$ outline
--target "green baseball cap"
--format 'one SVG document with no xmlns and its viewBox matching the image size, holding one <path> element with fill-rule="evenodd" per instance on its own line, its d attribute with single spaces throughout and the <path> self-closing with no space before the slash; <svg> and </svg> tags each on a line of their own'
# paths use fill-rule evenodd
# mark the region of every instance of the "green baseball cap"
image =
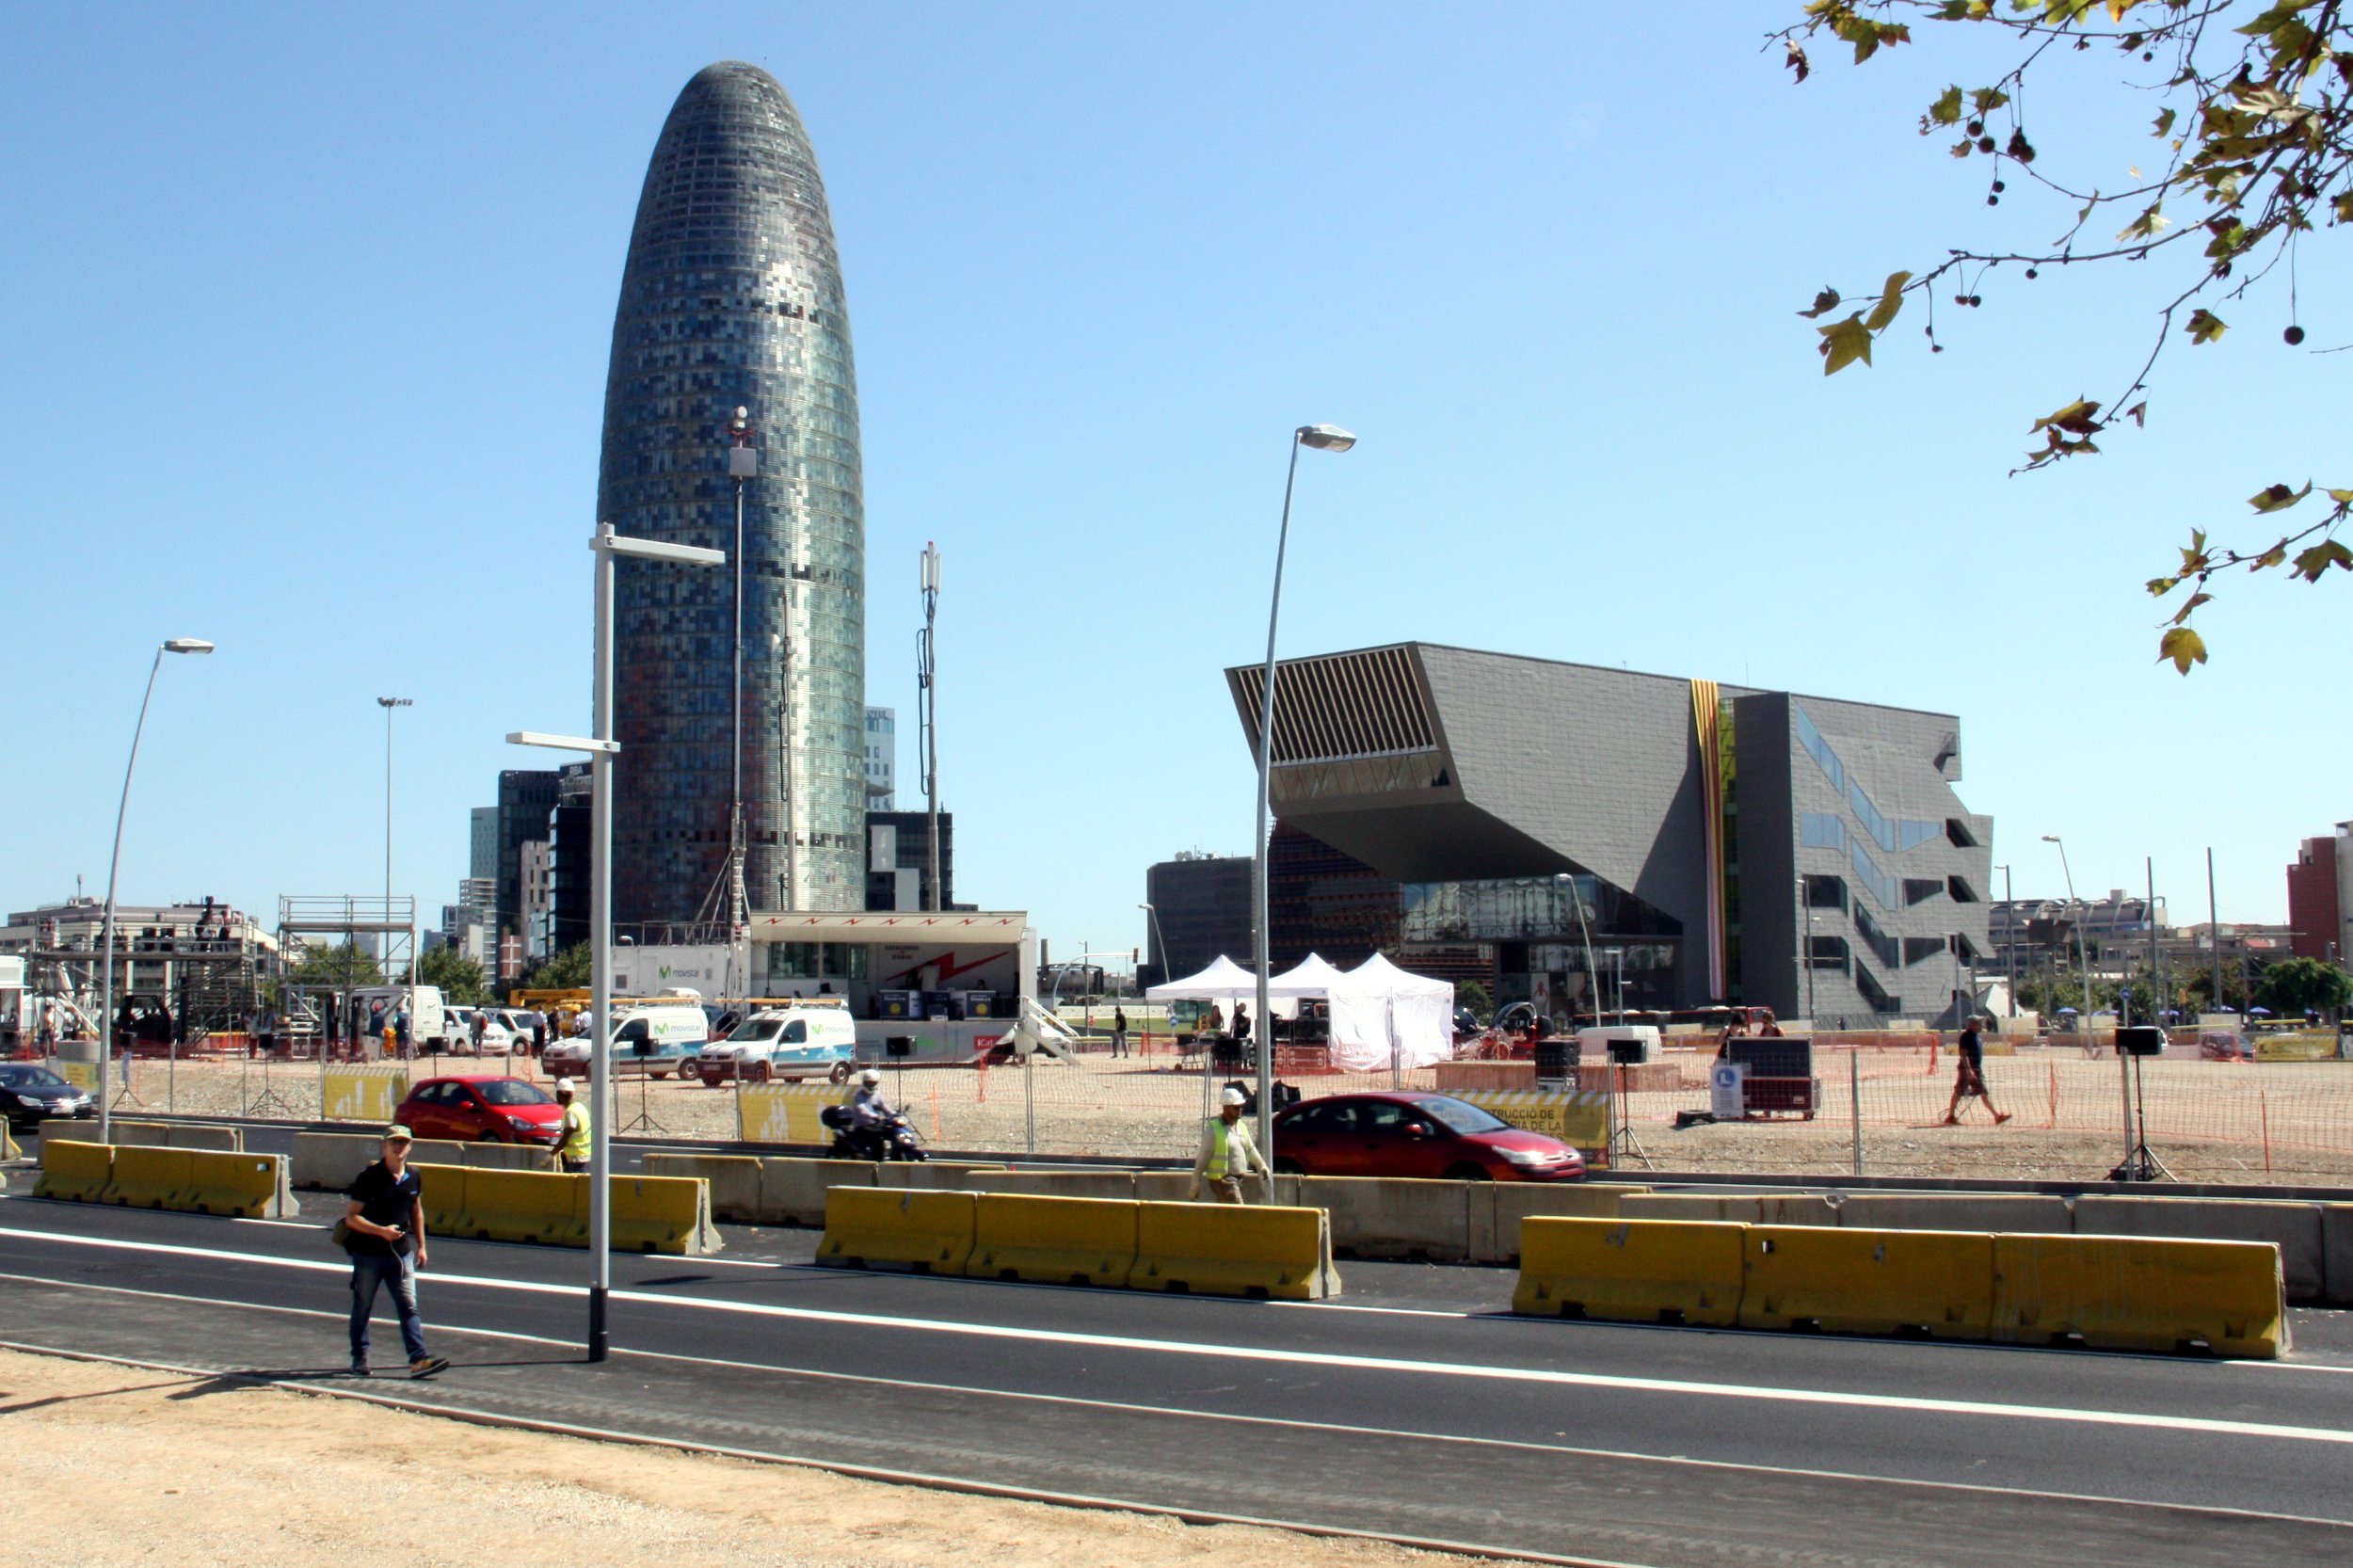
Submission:
<svg viewBox="0 0 2353 1568">
<path fill-rule="evenodd" d="M 382 1142 L 413 1142 L 413 1135 L 407 1126 L 399 1124 L 392 1124 L 386 1128 L 382 1135 Z"/>
</svg>

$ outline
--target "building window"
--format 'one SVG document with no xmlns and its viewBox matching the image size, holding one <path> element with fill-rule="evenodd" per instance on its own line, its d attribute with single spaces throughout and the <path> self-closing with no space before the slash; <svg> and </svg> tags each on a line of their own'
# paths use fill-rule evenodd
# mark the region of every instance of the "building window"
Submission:
<svg viewBox="0 0 2353 1568">
<path fill-rule="evenodd" d="M 1877 1013 L 1891 1014 L 1900 1011 L 1897 1001 L 1878 982 L 1865 966 L 1858 960 L 1852 967 L 1852 977 L 1857 989 L 1867 1004 Z"/>
<path fill-rule="evenodd" d="M 1807 908 L 1845 910 L 1849 905 L 1845 880 L 1833 875 L 1806 874 L 1802 879 L 1804 904 Z"/>
<path fill-rule="evenodd" d="M 1901 968 L 1902 959 L 1899 945 L 1873 919 L 1866 909 L 1858 904 L 1851 912 L 1854 925 L 1865 945 L 1890 969 Z"/>
<path fill-rule="evenodd" d="M 1950 937 L 1907 937 L 1903 939 L 1903 958 L 1906 968 L 1936 957 L 1946 955 L 1952 951 Z"/>
<path fill-rule="evenodd" d="M 1844 937 L 1834 936 L 1817 936 L 1810 938 L 1808 963 L 1812 968 L 1835 970 L 1843 973 L 1847 969 L 1849 955 L 1849 945 Z"/>
</svg>

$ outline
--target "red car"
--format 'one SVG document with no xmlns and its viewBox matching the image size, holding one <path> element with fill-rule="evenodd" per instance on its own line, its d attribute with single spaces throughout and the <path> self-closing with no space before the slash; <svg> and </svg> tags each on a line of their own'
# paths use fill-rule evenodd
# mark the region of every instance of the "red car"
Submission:
<svg viewBox="0 0 2353 1568">
<path fill-rule="evenodd" d="M 1338 1095 L 1300 1101 L 1273 1120 L 1274 1165 L 1278 1171 L 1317 1176 L 1387 1176 L 1476 1180 L 1498 1179 L 1547 1181 L 1579 1179 L 1586 1174 L 1579 1151 L 1549 1136 L 1513 1128 L 1481 1108 L 1445 1095 L 1409 1093 Z"/>
<path fill-rule="evenodd" d="M 529 1080 L 494 1074 L 461 1074 L 432 1079 L 415 1084 L 395 1112 L 395 1121 L 409 1128 L 418 1140 L 519 1143 L 553 1146 L 560 1139 L 561 1107 L 545 1092 Z"/>
</svg>

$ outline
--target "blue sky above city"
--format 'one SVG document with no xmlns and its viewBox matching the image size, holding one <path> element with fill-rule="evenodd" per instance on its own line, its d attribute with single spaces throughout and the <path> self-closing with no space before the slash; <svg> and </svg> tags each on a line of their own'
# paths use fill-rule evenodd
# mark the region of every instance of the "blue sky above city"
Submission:
<svg viewBox="0 0 2353 1568">
<path fill-rule="evenodd" d="M 2141 887 L 2145 856 L 2180 921 L 2205 918 L 2204 849 L 2215 848 L 2225 920 L 2281 920 L 2297 840 L 2347 816 L 2345 729 L 2325 692 L 2345 647 L 2344 591 L 2236 582 L 2201 617 L 2216 661 L 2187 681 L 2154 662 L 2156 608 L 2140 589 L 2193 526 L 2230 527 L 2264 483 L 2346 483 L 2341 359 L 2286 350 L 2284 285 L 2232 306 L 2222 344 L 2169 352 L 2142 433 L 2054 472 L 2010 478 L 2033 413 L 2115 390 L 2145 349 L 2160 267 L 1980 284 L 1982 310 L 1938 312 L 1945 353 L 1930 358 L 1910 311 L 1866 368 L 1824 379 L 1798 309 L 1826 281 L 1855 292 L 1952 244 L 2041 244 L 2070 215 L 2022 192 L 1985 209 L 1987 167 L 1913 134 L 1938 87 L 1990 74 L 1915 48 L 1852 70 L 1824 47 L 1802 88 L 1759 43 L 1791 4 L 1702 8 L 1185 8 L 12 7 L 0 22 L 0 483 L 15 649 L 0 696 L 12 750 L 0 895 L 10 910 L 104 888 L 117 788 L 149 656 L 165 636 L 211 637 L 220 652 L 164 668 L 123 852 L 126 902 L 213 894 L 266 915 L 280 893 L 371 892 L 384 878 L 384 694 L 416 700 L 399 718 L 394 884 L 436 911 L 466 871 L 468 808 L 492 801 L 509 729 L 587 727 L 589 536 L 612 312 L 640 180 L 671 99 L 701 65 L 733 56 L 768 68 L 799 103 L 828 185 L 857 354 L 868 506 L 868 700 L 900 711 L 901 806 L 913 806 L 917 552 L 942 549 L 940 763 L 963 900 L 1030 911 L 1060 952 L 1141 944 L 1144 868 L 1181 849 L 1247 853 L 1253 773 L 1220 672 L 1259 655 L 1289 431 L 1327 420 L 1360 433 L 1355 452 L 1303 461 L 1281 641 L 1292 655 L 1413 638 L 1958 712 L 1970 807 L 1992 815 L 2021 896 L 2063 890 L 2046 832 L 2065 835 L 2079 891 Z M 2037 143 L 2111 185 L 2153 145 L 2104 128 L 2148 119 L 2130 94 L 2102 84 L 2080 111 L 2045 93 Z M 2353 343 L 2343 248 L 2324 230 L 2298 258 L 2307 350 Z M 2104 59 L 2060 62 L 2089 86 L 2113 82 Z"/>
</svg>

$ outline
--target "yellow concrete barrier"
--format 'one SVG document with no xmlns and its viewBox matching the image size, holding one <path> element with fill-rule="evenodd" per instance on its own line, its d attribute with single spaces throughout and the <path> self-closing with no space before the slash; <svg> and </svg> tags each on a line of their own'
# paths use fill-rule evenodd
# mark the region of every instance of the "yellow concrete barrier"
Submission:
<svg viewBox="0 0 2353 1568">
<path fill-rule="evenodd" d="M 1332 1263 L 1329 1220 L 1322 1208 L 1146 1202 L 1139 1205 L 1137 1259 L 1128 1283 L 1137 1288 L 1278 1299 L 1316 1299 L 1339 1293 L 1339 1278 Z"/>
<path fill-rule="evenodd" d="M 693 1177 L 651 1176 L 632 1177 L 615 1176 L 611 1183 L 611 1244 L 615 1249 L 682 1256 L 710 1254 L 720 1250 L 721 1241 L 711 1224 L 708 1182 Z M 584 1200 L 579 1215 L 584 1227 L 587 1213 Z M 569 1177 L 582 1184 L 584 1199 L 586 1177 Z"/>
<path fill-rule="evenodd" d="M 1648 1192 L 1647 1187 L 1615 1183 L 1493 1182 L 1471 1185 L 1470 1205 L 1469 1261 L 1492 1264 L 1517 1264 L 1520 1255 L 1520 1227 L 1524 1219 L 1542 1216 L 1616 1218 L 1625 1196 Z"/>
<path fill-rule="evenodd" d="M 1990 1336 L 1993 1304 L 1993 1236 L 1956 1232 L 1872 1230 L 1810 1226 L 1753 1226 L 1744 1235 L 1744 1275 L 1737 1321 L 1741 1327 L 1773 1329 L 1809 1327 L 1831 1333 L 1871 1334 L 1916 1333 L 1941 1338 L 1984 1341 Z"/>
<path fill-rule="evenodd" d="M 2088 1348 L 2170 1352 L 2201 1345 L 2217 1355 L 2275 1360 L 2290 1346 L 2279 1249 L 2270 1243 L 2090 1236 L 2007 1235 L 1994 1237 L 1994 1316 L 1992 1336 L 1998 1341 L 2040 1345 L 2077 1339 Z"/>
<path fill-rule="evenodd" d="M 977 1198 L 974 1244 L 965 1272 L 971 1277 L 1126 1288 L 1137 1258 L 1139 1229 L 1138 1206 L 1134 1201 L 983 1192 Z"/>
<path fill-rule="evenodd" d="M 189 1176 L 182 1205 L 197 1212 L 249 1218 L 270 1218 L 298 1212 L 285 1187 L 286 1161 L 281 1156 L 198 1149 L 183 1150 L 188 1161 Z"/>
<path fill-rule="evenodd" d="M 421 1184 L 420 1201 L 424 1210 L 427 1236 L 470 1236 L 467 1185 L 470 1173 L 464 1166 L 411 1161 L 408 1168 L 418 1172 Z"/>
<path fill-rule="evenodd" d="M 1743 1279 L 1742 1225 L 1728 1223 L 1616 1220 L 1528 1215 L 1521 1223 L 1520 1266 L 1513 1310 L 1521 1314 L 1580 1317 L 1612 1320 L 1731 1326 L 1737 1321 Z"/>
<path fill-rule="evenodd" d="M 585 1176 L 469 1167 L 465 1169 L 465 1209 L 460 1224 L 463 1233 L 474 1239 L 552 1245 L 585 1245 Z"/>
<path fill-rule="evenodd" d="M 825 1230 L 815 1257 L 817 1264 L 846 1267 L 898 1266 L 942 1275 L 964 1274 L 975 1244 L 978 1195 L 969 1192 L 842 1187 L 829 1190 L 825 1208 Z"/>
<path fill-rule="evenodd" d="M 115 1146 L 113 1191 L 110 1201 L 131 1207 L 168 1209 L 187 1207 L 186 1197 L 192 1183 L 192 1151 L 164 1147 Z"/>
<path fill-rule="evenodd" d="M 105 1144 L 66 1141 L 52 1142 L 44 1137 L 41 1149 L 41 1170 L 33 1192 L 38 1197 L 70 1201 L 98 1203 L 111 1201 L 113 1147 Z"/>
</svg>

